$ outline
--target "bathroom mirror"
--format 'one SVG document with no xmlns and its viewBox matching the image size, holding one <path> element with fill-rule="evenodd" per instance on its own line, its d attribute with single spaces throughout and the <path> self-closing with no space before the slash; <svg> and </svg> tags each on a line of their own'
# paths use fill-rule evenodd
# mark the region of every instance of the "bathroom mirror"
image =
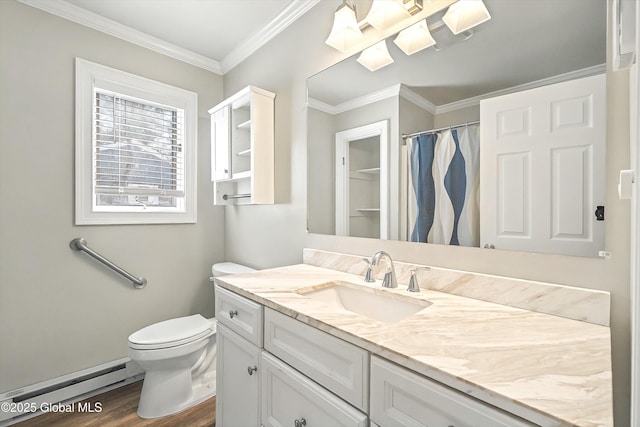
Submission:
<svg viewBox="0 0 640 427">
<path fill-rule="evenodd" d="M 441 22 L 444 10 L 426 19 L 437 44 L 407 57 L 393 42 L 395 35 L 385 40 L 394 63 L 372 73 L 356 61 L 358 53 L 308 79 L 308 216 L 307 221 L 308 231 L 314 233 L 411 241 L 412 219 L 407 219 L 407 199 L 412 197 L 406 183 L 411 161 L 402 135 L 478 122 L 480 118 L 480 101 L 486 99 L 545 86 L 605 74 L 606 54 L 607 2 L 600 0 L 483 0 L 493 18 L 468 32 L 455 35 Z M 359 165 L 346 174 L 355 182 L 352 193 L 363 199 L 363 194 L 373 191 L 375 196 L 364 198 L 375 207 L 351 207 L 336 195 L 348 193 L 342 188 L 350 184 L 335 181 L 346 175 L 336 171 L 350 161 Z M 377 150 L 381 141 L 369 133 L 357 138 L 359 131 L 383 121 L 389 135 L 386 155 L 362 155 L 365 146 Z M 575 252 L 520 243 L 515 250 L 585 256 L 598 256 L 597 250 Z M 538 168 L 532 168 L 530 180 L 534 182 L 549 180 L 549 169 L 541 177 Z M 365 165 L 355 157 L 376 159 L 376 165 Z M 604 222 L 589 224 L 598 229 L 604 239 Z M 356 225 L 356 221 L 371 222 L 373 226 Z M 478 242 L 466 245 L 491 247 Z M 387 206 L 381 215 L 378 211 L 380 206 Z M 348 150 L 341 155 L 335 150 Z M 599 200 L 589 201 L 595 204 L 604 202 Z M 362 185 L 372 180 L 374 185 Z M 338 139 L 343 144 L 336 148 Z M 357 135 L 350 139 L 344 135 Z M 588 178 L 603 182 L 600 178 Z"/>
</svg>

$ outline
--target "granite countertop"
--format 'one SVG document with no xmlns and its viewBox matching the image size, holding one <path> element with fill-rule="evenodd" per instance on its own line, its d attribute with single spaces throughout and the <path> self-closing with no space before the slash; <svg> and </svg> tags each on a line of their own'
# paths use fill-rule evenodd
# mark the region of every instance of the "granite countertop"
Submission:
<svg viewBox="0 0 640 427">
<path fill-rule="evenodd" d="M 382 289 L 379 282 L 367 285 L 361 276 L 305 264 L 216 278 L 218 285 L 365 349 L 371 352 L 491 404 L 541 425 L 576 426 L 613 426 L 610 331 L 608 327 L 430 290 L 414 293 L 406 292 L 406 283 L 395 289 Z M 337 311 L 334 307 L 300 294 L 324 286 L 331 281 L 342 281 L 371 288 L 375 292 L 388 292 L 391 299 L 396 295 L 428 301 L 432 305 L 397 323 L 385 323 L 348 311 Z"/>
</svg>

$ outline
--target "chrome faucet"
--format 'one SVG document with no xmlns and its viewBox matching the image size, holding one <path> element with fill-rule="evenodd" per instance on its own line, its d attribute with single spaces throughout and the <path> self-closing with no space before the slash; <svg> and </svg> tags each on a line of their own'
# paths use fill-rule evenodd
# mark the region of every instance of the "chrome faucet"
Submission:
<svg viewBox="0 0 640 427">
<path fill-rule="evenodd" d="M 411 270 L 411 275 L 407 291 L 412 292 L 420 292 L 421 290 L 419 285 L 419 281 L 417 279 L 416 273 L 419 271 L 429 271 L 431 267 L 418 267 L 418 268 Z"/>
<path fill-rule="evenodd" d="M 363 258 L 363 259 L 367 264 L 367 272 L 366 270 L 364 281 L 368 283 L 371 283 L 376 281 L 373 277 L 373 266 L 371 261 L 367 258 Z"/>
<path fill-rule="evenodd" d="M 395 271 L 392 260 L 390 255 L 384 251 L 378 251 L 373 257 L 370 262 L 371 266 L 377 266 L 381 259 L 384 259 L 386 263 L 386 271 L 382 283 L 382 287 L 393 288 L 397 288 L 398 286 Z"/>
</svg>

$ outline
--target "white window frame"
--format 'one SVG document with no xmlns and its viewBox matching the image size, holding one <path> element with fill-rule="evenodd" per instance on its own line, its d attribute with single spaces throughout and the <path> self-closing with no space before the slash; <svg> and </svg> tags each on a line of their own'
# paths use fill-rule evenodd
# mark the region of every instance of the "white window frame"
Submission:
<svg viewBox="0 0 640 427">
<path fill-rule="evenodd" d="M 76 57 L 76 100 L 75 125 L 76 131 L 75 144 L 75 225 L 125 224 L 197 223 L 197 94 L 192 92 L 82 59 Z M 183 148 L 185 173 L 184 180 L 184 203 L 179 203 L 176 208 L 160 208 L 140 206 L 112 209 L 96 209 L 94 205 L 94 166 L 95 117 L 94 112 L 95 87 L 153 103 L 184 109 L 184 144 Z"/>
</svg>

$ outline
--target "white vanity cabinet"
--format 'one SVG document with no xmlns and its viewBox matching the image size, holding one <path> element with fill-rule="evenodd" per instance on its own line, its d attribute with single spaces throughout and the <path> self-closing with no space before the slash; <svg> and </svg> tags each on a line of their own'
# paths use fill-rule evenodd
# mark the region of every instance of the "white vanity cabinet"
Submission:
<svg viewBox="0 0 640 427">
<path fill-rule="evenodd" d="M 343 427 L 430 427 L 434 426 L 457 427 L 530 427 L 536 425 L 410 370 L 392 363 L 340 338 L 217 286 L 216 291 L 216 316 L 218 323 L 217 392 L 216 413 L 219 427 L 237 427 L 252 426 L 275 427 L 285 426 L 296 427 L 330 426 Z"/>
<path fill-rule="evenodd" d="M 209 110 L 211 118 L 211 174 L 214 190 L 214 205 L 274 204 L 274 104 L 275 94 L 253 86 L 249 86 Z"/>
<path fill-rule="evenodd" d="M 227 328 L 219 324 L 217 330 L 217 347 L 216 384 L 217 388 L 216 411 L 216 421 L 219 426 L 247 427 L 259 425 L 260 411 L 260 378 L 262 374 L 260 350 Z"/>
<path fill-rule="evenodd" d="M 216 287 L 215 296 L 216 318 L 218 322 L 217 337 L 216 385 L 217 389 L 216 408 L 217 426 L 250 427 L 259 425 L 260 413 L 260 398 L 262 369 L 261 364 L 261 357 L 263 337 L 263 306 L 220 287 Z"/>
<path fill-rule="evenodd" d="M 370 415 L 372 422 L 385 427 L 413 427 L 436 426 L 459 427 L 531 427 L 535 425 L 447 387 L 376 356 L 371 356 L 371 411 Z"/>
<path fill-rule="evenodd" d="M 368 427 L 368 417 L 275 357 L 264 351 L 262 358 L 262 426 L 267 427 L 277 427 L 286 426 L 297 427 L 310 426 L 353 427 Z"/>
<path fill-rule="evenodd" d="M 264 348 L 305 375 L 357 408 L 366 413 L 368 409 L 369 381 L 369 353 L 356 346 L 266 307 L 264 325 Z"/>
</svg>

